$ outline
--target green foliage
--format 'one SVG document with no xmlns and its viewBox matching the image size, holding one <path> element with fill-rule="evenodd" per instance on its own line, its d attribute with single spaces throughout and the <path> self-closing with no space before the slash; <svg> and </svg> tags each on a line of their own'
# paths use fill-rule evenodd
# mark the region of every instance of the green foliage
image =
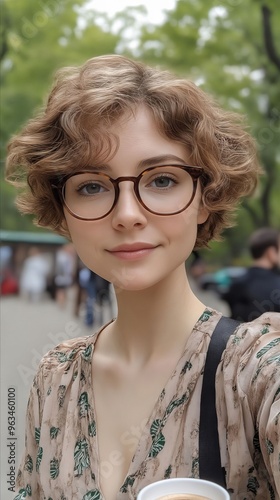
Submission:
<svg viewBox="0 0 280 500">
<path fill-rule="evenodd" d="M 102 16 L 92 11 L 79 11 L 85 2 L 81 0 L 48 0 L 44 1 L 12 0 L 7 1 L 1 0 L 1 7 L 1 70 L 1 161 L 2 177 L 5 158 L 7 140 L 43 105 L 57 69 L 64 66 L 82 64 L 86 59 L 98 55 L 114 52 L 121 36 L 103 30 L 95 21 Z M 15 207 L 15 191 L 2 181 L 0 191 L 2 207 L 1 214 L 1 225 L 2 229 L 34 230 L 31 217 L 21 217 Z"/>
<path fill-rule="evenodd" d="M 146 12 L 144 6 L 130 7 L 112 17 L 85 8 L 86 0 L 0 0 L 2 25 L 0 29 L 2 69 L 0 82 L 2 114 L 1 129 L 1 148 L 2 166 L 5 159 L 6 144 L 10 136 L 18 131 L 22 124 L 40 108 L 45 100 L 56 70 L 63 66 L 80 64 L 90 57 L 108 53 L 121 52 L 153 64 L 158 64 L 184 76 L 190 77 L 210 93 L 225 107 L 244 114 L 258 143 L 260 158 L 266 174 L 263 178 L 256 197 L 244 202 L 237 215 L 237 228 L 226 231 L 223 245 L 213 244 L 210 259 L 224 261 L 242 259 L 248 235 L 256 227 L 263 225 L 279 226 L 280 159 L 279 142 L 280 120 L 280 95 L 279 78 L 280 70 L 276 63 L 280 56 L 280 11 L 277 7 L 278 0 L 226 0 L 178 0 L 174 9 L 166 13 L 166 21 L 161 25 L 154 25 L 148 22 L 140 30 L 136 20 Z M 2 217 L 1 224 L 2 229 L 34 230 L 31 217 L 19 217 L 14 204 L 14 190 L 3 182 L 1 188 Z M 270 10 L 269 20 L 274 51 L 274 61 L 265 43 L 264 32 L 264 7 Z"/>
<path fill-rule="evenodd" d="M 225 2 L 209 0 L 178 0 L 174 10 L 168 14 L 166 21 L 162 26 L 146 26 L 142 33 L 142 37 L 138 56 L 151 64 L 159 64 L 179 74 L 189 77 L 195 81 L 205 90 L 210 93 L 225 107 L 245 115 L 249 126 L 258 144 L 260 160 L 265 172 L 257 194 L 252 200 L 246 200 L 238 214 L 236 228 L 229 230 L 225 234 L 228 245 L 227 252 L 231 259 L 240 254 L 249 234 L 254 228 L 264 225 L 279 226 L 280 214 L 278 196 L 280 185 L 280 157 L 279 142 L 280 120 L 280 90 L 279 81 L 280 69 L 271 58 L 266 48 L 263 31 L 264 20 L 262 9 L 263 5 L 270 8 L 271 35 L 273 40 L 274 48 L 280 65 L 280 33 L 277 27 L 280 23 L 280 12 L 274 0 L 263 2 L 256 0 L 229 0 Z"/>
<path fill-rule="evenodd" d="M 2 124 L 4 140 L 7 140 L 11 133 L 18 129 L 37 107 L 42 105 L 43 101 L 52 82 L 55 71 L 62 66 L 74 65 L 83 63 L 87 58 L 114 51 L 120 36 L 105 32 L 93 22 L 98 15 L 91 12 L 90 15 L 84 14 L 88 19 L 85 29 L 79 28 L 78 17 L 78 6 L 85 2 L 78 0 L 48 0 L 44 2 L 38 1 L 30 2 L 26 0 L 14 0 L 5 4 L 5 16 L 3 20 L 6 36 L 7 51 L 2 61 Z"/>
</svg>

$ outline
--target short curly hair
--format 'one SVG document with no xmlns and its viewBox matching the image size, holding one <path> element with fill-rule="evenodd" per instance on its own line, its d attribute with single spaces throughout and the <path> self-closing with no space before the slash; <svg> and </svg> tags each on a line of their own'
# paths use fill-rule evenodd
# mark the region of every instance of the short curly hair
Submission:
<svg viewBox="0 0 280 500">
<path fill-rule="evenodd" d="M 91 58 L 80 67 L 65 68 L 59 71 L 43 112 L 29 121 L 21 133 L 12 138 L 8 146 L 7 167 L 7 180 L 15 185 L 23 187 L 18 196 L 17 204 L 20 212 L 36 215 L 35 223 L 69 237 L 65 221 L 62 203 L 54 187 L 64 175 L 83 169 L 114 152 L 112 137 L 108 132 L 109 127 L 126 114 L 131 113 L 140 105 L 144 105 L 151 111 L 159 130 L 166 137 L 183 144 L 190 155 L 190 164 L 202 166 L 205 173 L 202 179 L 202 202 L 210 214 L 207 221 L 198 226 L 196 248 L 206 246 L 211 239 L 217 239 L 223 229 L 233 225 L 234 211 L 239 200 L 254 191 L 261 170 L 257 158 L 255 142 L 247 131 L 241 116 L 221 109 L 214 100 L 189 80 L 177 77 L 165 70 L 147 66 L 141 62 L 118 55 L 108 55 Z"/>
</svg>

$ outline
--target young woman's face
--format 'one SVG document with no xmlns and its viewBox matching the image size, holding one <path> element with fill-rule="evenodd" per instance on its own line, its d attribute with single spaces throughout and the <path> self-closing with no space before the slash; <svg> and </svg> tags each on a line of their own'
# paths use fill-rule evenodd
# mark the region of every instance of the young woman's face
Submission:
<svg viewBox="0 0 280 500">
<path fill-rule="evenodd" d="M 197 225 L 203 223 L 207 218 L 207 211 L 200 206 L 200 192 L 199 185 L 194 199 L 190 206 L 179 214 L 168 216 L 161 216 L 150 213 L 140 204 L 135 195 L 132 182 L 126 181 L 119 184 L 120 192 L 118 201 L 112 212 L 104 218 L 96 221 L 87 221 L 76 219 L 65 208 L 64 212 L 70 234 L 79 256 L 86 266 L 118 287 L 130 290 L 139 290 L 147 288 L 159 282 L 175 271 L 179 266 L 183 267 L 195 244 L 197 232 Z M 116 153 L 106 164 L 106 173 L 113 179 L 123 176 L 138 176 L 146 167 L 171 164 L 180 165 L 189 164 L 189 158 L 184 146 L 168 139 L 160 134 L 150 113 L 145 107 L 140 107 L 135 115 L 126 120 L 122 120 L 112 127 L 112 132 L 118 136 L 119 147 Z M 145 167 L 139 165 L 145 160 Z"/>
</svg>

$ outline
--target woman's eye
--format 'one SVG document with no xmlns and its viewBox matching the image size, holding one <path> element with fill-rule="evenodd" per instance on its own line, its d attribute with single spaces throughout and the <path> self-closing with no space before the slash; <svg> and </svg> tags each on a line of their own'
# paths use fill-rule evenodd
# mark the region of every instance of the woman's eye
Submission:
<svg viewBox="0 0 280 500">
<path fill-rule="evenodd" d="M 82 186 L 78 187 L 77 191 L 78 191 L 79 194 L 87 196 L 88 195 L 92 195 L 99 194 L 107 190 L 100 184 L 96 183 L 91 182 L 93 183 L 88 183 Z"/>
<path fill-rule="evenodd" d="M 176 183 L 176 181 L 172 178 L 165 175 L 163 175 L 156 178 L 151 182 L 151 186 L 153 187 L 160 188 L 169 188 L 175 185 Z"/>
</svg>

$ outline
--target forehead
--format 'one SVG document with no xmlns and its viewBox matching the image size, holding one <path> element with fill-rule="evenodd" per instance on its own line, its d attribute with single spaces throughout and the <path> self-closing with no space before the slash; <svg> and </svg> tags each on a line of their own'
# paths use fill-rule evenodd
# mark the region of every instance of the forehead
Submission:
<svg viewBox="0 0 280 500">
<path fill-rule="evenodd" d="M 162 132 L 155 119 L 151 111 L 145 106 L 139 106 L 132 114 L 123 116 L 114 124 L 108 130 L 109 134 L 115 137 L 115 150 L 108 159 L 109 163 L 113 166 L 120 161 L 124 164 L 129 163 L 135 165 L 151 158 L 158 157 L 160 162 L 160 156 L 163 162 L 167 156 L 171 158 L 166 160 L 168 161 L 180 159 L 178 161 L 187 162 L 189 157 L 186 146 L 179 142 L 169 138 Z"/>
<path fill-rule="evenodd" d="M 148 166 L 171 160 L 176 163 L 178 157 L 181 163 L 191 164 L 187 146 L 178 141 L 168 138 L 163 131 L 163 125 L 156 120 L 152 112 L 144 104 L 135 108 L 127 110 L 119 116 L 111 119 L 101 117 L 95 124 L 89 120 L 81 124 L 83 131 L 84 138 L 71 148 L 71 160 L 68 167 L 62 163 L 60 173 L 69 176 L 73 173 L 92 168 L 92 166 L 98 167 L 109 166 L 114 169 L 122 166 L 121 173 L 115 172 L 113 176 L 120 175 L 135 175 L 135 173 L 125 173 L 127 166 L 134 168 L 139 164 L 146 161 Z M 153 162 L 154 157 L 158 158 Z"/>
</svg>

